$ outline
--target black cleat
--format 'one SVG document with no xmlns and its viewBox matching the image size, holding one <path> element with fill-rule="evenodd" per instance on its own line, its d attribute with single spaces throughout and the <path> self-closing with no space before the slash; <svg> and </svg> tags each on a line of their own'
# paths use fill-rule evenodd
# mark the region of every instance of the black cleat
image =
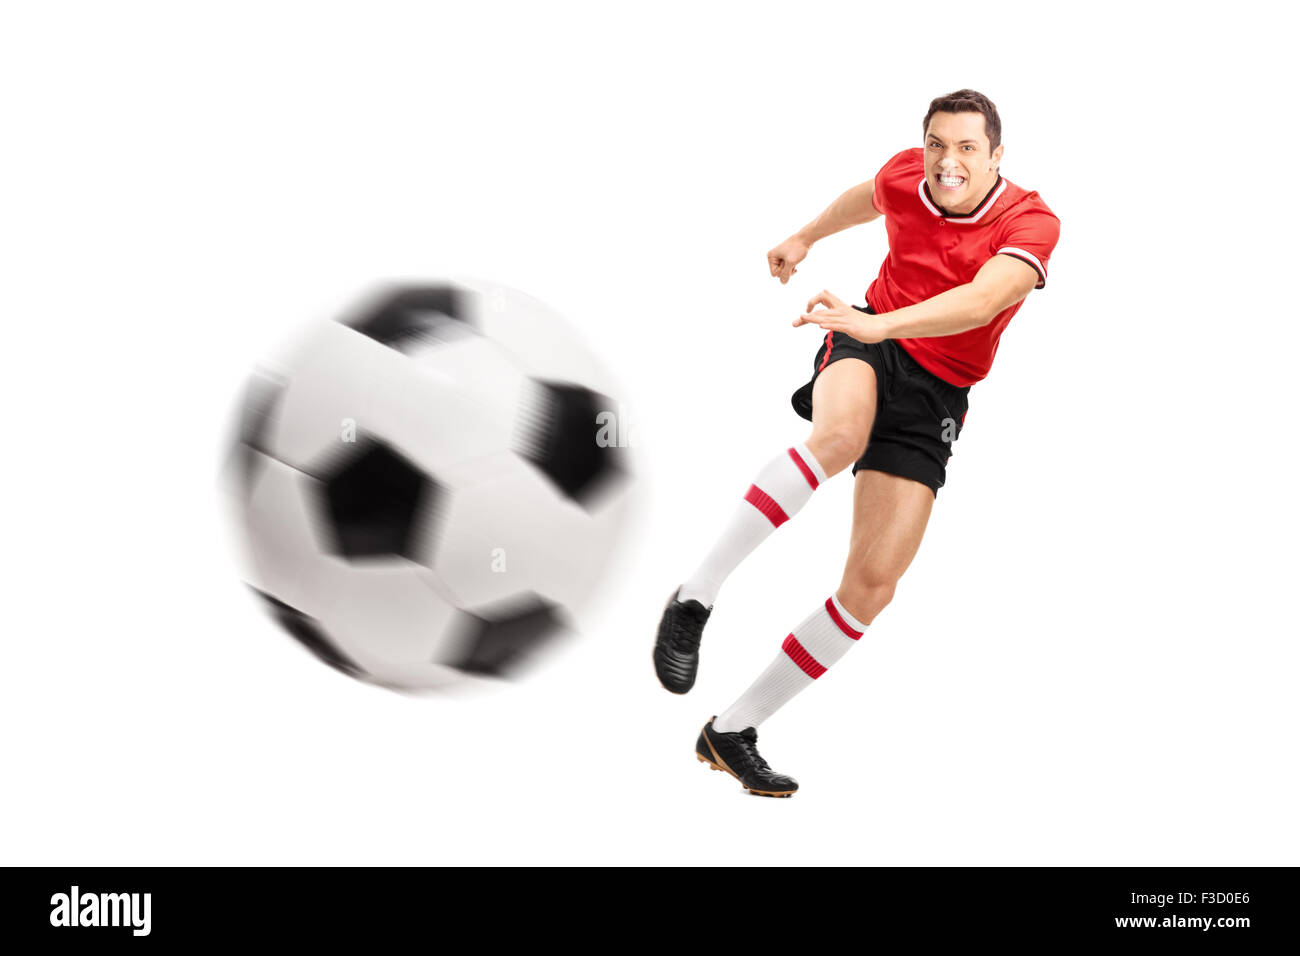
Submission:
<svg viewBox="0 0 1300 956">
<path fill-rule="evenodd" d="M 657 676 L 663 686 L 673 693 L 684 694 L 693 687 L 698 669 L 699 647 L 703 628 L 710 615 L 712 607 L 706 609 L 701 603 L 695 600 L 680 602 L 676 600 L 680 587 L 669 599 L 660 622 L 653 657 Z"/>
<path fill-rule="evenodd" d="M 774 772 L 758 752 L 756 745 L 757 734 L 754 727 L 748 727 L 738 732 L 725 733 L 713 730 L 714 716 L 702 729 L 696 744 L 697 759 L 708 764 L 713 769 L 728 772 L 753 794 L 777 797 L 790 797 L 798 788 L 798 783 L 792 777 Z"/>
</svg>

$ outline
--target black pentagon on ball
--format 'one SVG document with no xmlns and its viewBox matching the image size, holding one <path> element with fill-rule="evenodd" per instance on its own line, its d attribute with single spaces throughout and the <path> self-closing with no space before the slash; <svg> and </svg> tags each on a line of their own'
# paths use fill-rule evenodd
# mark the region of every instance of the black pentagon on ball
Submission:
<svg viewBox="0 0 1300 956">
<path fill-rule="evenodd" d="M 324 663 L 354 678 L 361 678 L 365 676 L 363 669 L 335 646 L 316 619 L 264 592 L 253 587 L 254 592 L 264 599 L 271 614 L 284 629 Z"/>
<path fill-rule="evenodd" d="M 497 607 L 460 612 L 460 625 L 463 635 L 458 656 L 440 661 L 467 673 L 506 677 L 521 670 L 536 653 L 567 631 L 569 624 L 559 607 L 529 591 L 504 601 Z"/>
<path fill-rule="evenodd" d="M 399 352 L 408 353 L 425 344 L 453 340 L 475 332 L 469 307 L 470 290 L 450 285 L 407 287 L 385 291 L 374 298 L 353 315 L 342 320 L 345 325 Z"/>
<path fill-rule="evenodd" d="M 317 475 L 322 484 L 326 523 L 331 535 L 334 551 L 348 558 L 399 556 L 415 561 L 419 559 L 426 520 L 444 493 L 438 483 L 389 445 L 381 441 L 369 439 L 346 447 L 343 454 L 334 458 Z"/>
<path fill-rule="evenodd" d="M 616 442 L 600 440 L 605 430 L 597 420 L 602 413 L 613 414 L 614 404 L 610 398 L 583 386 L 564 382 L 531 380 L 532 388 L 525 390 L 515 451 L 545 474 L 562 493 L 587 508 L 591 507 L 607 485 L 626 474 L 625 449 Z"/>
</svg>

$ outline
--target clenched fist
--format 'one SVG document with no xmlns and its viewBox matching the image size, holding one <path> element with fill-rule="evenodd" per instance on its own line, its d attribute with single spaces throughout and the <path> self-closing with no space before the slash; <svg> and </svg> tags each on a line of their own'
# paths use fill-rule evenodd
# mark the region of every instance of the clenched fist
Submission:
<svg viewBox="0 0 1300 956">
<path fill-rule="evenodd" d="M 805 258 L 810 248 L 809 244 L 802 241 L 795 237 L 791 237 L 770 251 L 767 255 L 771 276 L 778 277 L 784 285 L 796 271 L 795 266 Z"/>
</svg>

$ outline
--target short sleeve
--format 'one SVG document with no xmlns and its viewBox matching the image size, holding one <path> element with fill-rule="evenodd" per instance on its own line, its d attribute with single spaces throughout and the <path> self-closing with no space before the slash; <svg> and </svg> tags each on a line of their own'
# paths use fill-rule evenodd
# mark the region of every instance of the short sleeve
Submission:
<svg viewBox="0 0 1300 956">
<path fill-rule="evenodd" d="M 884 199 L 884 173 L 889 163 L 886 163 L 886 167 L 882 167 L 875 177 L 873 185 L 872 203 L 876 211 L 882 215 L 887 215 L 887 211 Z"/>
<path fill-rule="evenodd" d="M 1058 240 L 1060 226 L 1059 219 L 1044 206 L 1032 207 L 1013 218 L 1003 234 L 995 254 L 1006 254 L 1024 261 L 1036 270 L 1040 277 L 1034 289 L 1045 288 L 1048 262 Z"/>
<path fill-rule="evenodd" d="M 890 216 L 892 203 L 889 194 L 893 184 L 894 177 L 890 175 L 901 159 L 906 157 L 908 151 L 904 150 L 890 158 L 881 168 L 874 178 L 872 202 L 874 207 L 881 215 Z"/>
</svg>

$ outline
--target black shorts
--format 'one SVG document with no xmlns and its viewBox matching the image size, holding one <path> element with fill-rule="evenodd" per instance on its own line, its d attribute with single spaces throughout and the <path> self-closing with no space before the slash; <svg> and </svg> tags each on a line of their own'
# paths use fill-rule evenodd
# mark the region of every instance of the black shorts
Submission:
<svg viewBox="0 0 1300 956">
<path fill-rule="evenodd" d="M 815 357 L 812 380 L 792 394 L 792 406 L 801 417 L 812 421 L 812 391 L 818 374 L 831 363 L 848 358 L 864 360 L 875 369 L 877 388 L 877 412 L 866 450 L 853 466 L 853 474 L 867 468 L 914 479 L 930 487 L 935 495 L 944 484 L 952 443 L 959 436 L 968 407 L 969 386 L 957 387 L 924 370 L 894 339 L 872 344 L 863 343 L 842 332 L 830 332 Z M 852 307 L 870 314 L 876 313 L 869 307 Z"/>
</svg>

